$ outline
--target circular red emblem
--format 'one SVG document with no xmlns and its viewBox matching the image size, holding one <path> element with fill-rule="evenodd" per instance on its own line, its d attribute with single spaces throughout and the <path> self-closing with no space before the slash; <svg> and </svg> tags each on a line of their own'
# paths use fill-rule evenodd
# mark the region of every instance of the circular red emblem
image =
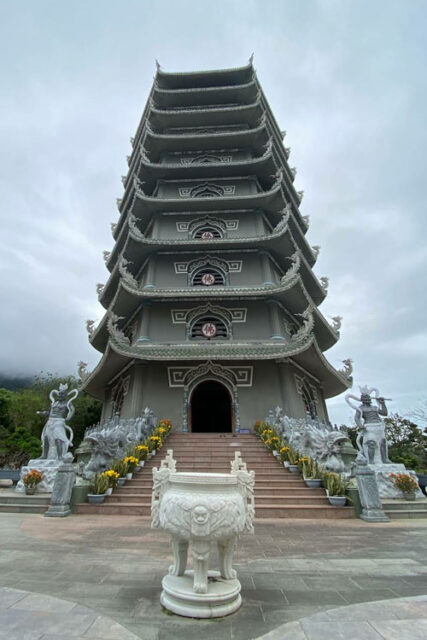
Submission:
<svg viewBox="0 0 427 640">
<path fill-rule="evenodd" d="M 201 238 L 204 239 L 212 239 L 214 237 L 213 233 L 209 231 L 206 231 L 202 233 Z"/>
<path fill-rule="evenodd" d="M 202 284 L 206 286 L 210 286 L 214 284 L 215 282 L 215 277 L 213 274 L 209 273 L 204 273 L 201 279 Z"/>
<path fill-rule="evenodd" d="M 203 325 L 201 330 L 203 335 L 208 338 L 212 338 L 216 335 L 217 331 L 215 324 L 211 322 L 208 322 Z"/>
</svg>

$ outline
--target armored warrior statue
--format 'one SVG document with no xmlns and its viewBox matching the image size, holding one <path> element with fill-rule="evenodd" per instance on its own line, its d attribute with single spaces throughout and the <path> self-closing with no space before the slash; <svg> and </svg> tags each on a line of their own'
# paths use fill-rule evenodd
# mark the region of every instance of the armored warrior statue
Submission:
<svg viewBox="0 0 427 640">
<path fill-rule="evenodd" d="M 379 391 L 374 388 L 369 389 L 366 385 L 365 387 L 360 387 L 361 394 L 360 399 L 350 393 L 345 396 L 346 402 L 356 411 L 355 416 L 355 420 L 356 424 L 360 430 L 356 440 L 358 449 L 362 452 L 369 464 L 392 464 L 388 457 L 388 452 L 384 422 L 381 416 L 387 416 L 388 413 L 384 398 L 379 396 Z M 363 403 L 358 406 L 353 405 L 350 399 L 354 399 Z M 375 393 L 374 398 L 378 406 L 372 405 L 371 393 Z"/>
<path fill-rule="evenodd" d="M 72 444 L 73 438 L 73 430 L 66 424 L 66 420 L 70 420 L 74 414 L 75 410 L 72 403 L 80 392 L 76 389 L 67 392 L 69 384 L 60 384 L 59 390 L 54 389 L 50 392 L 49 397 L 51 403 L 51 407 L 49 411 L 37 411 L 38 415 L 48 416 L 48 419 L 43 429 L 41 438 L 42 442 L 42 459 L 58 460 L 62 460 Z M 70 437 L 66 434 L 68 430 Z"/>
</svg>

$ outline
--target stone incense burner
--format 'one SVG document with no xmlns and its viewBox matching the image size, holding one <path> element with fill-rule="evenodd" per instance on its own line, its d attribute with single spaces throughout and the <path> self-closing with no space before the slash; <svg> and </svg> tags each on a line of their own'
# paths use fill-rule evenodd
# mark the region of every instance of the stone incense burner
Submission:
<svg viewBox="0 0 427 640">
<path fill-rule="evenodd" d="M 246 531 L 253 532 L 254 503 L 253 494 L 254 472 L 248 472 L 238 452 L 231 464 L 231 474 L 215 473 L 177 473 L 171 450 L 159 470 L 153 469 L 152 526 L 167 531 L 171 536 L 174 561 L 162 583 L 161 603 L 168 609 L 180 615 L 201 618 L 223 616 L 233 612 L 241 606 L 240 584 L 232 567 L 233 555 L 238 535 Z M 219 562 L 219 571 L 209 571 L 209 558 L 213 545 L 217 546 Z M 193 570 L 187 570 L 188 547 L 191 541 Z"/>
</svg>

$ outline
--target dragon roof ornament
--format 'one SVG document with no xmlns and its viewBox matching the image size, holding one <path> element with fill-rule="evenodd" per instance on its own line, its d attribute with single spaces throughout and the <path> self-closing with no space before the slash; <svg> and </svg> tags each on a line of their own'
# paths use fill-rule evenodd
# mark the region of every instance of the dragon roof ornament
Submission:
<svg viewBox="0 0 427 640">
<path fill-rule="evenodd" d="M 298 343 L 305 340 L 311 336 L 313 331 L 314 325 L 314 317 L 312 308 L 310 306 L 301 314 L 296 314 L 303 318 L 303 323 L 299 329 L 292 335 L 291 340 L 292 343 Z"/>
<path fill-rule="evenodd" d="M 345 366 L 337 371 L 344 377 L 348 379 L 351 379 L 353 371 L 353 361 L 351 358 L 347 358 L 342 361 L 344 365 Z"/>
<path fill-rule="evenodd" d="M 119 270 L 120 274 L 125 282 L 127 282 L 130 286 L 135 287 L 139 286 L 138 282 L 134 276 L 128 271 L 127 266 L 132 263 L 129 261 L 122 255 L 119 261 Z"/>
<path fill-rule="evenodd" d="M 118 328 L 117 324 L 120 320 L 124 319 L 123 316 L 118 316 L 110 310 L 108 313 L 108 317 L 107 328 L 111 338 L 119 345 L 126 347 L 130 347 L 131 342 L 121 329 Z"/>
</svg>

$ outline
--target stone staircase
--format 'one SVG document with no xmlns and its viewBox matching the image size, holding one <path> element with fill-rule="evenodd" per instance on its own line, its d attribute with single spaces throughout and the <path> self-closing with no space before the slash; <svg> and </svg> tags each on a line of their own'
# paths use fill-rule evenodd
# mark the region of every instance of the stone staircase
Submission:
<svg viewBox="0 0 427 640">
<path fill-rule="evenodd" d="M 389 518 L 393 520 L 427 518 L 427 498 L 420 498 L 413 502 L 402 500 L 382 500 L 383 508 L 384 511 Z"/>
<path fill-rule="evenodd" d="M 0 513 L 8 512 L 9 513 L 25 513 L 32 514 L 37 513 L 42 514 L 47 510 L 50 504 L 50 494 L 37 494 L 32 496 L 28 496 L 22 493 L 17 493 L 12 489 L 8 490 L 0 490 Z"/>
<path fill-rule="evenodd" d="M 181 433 L 170 435 L 161 451 L 151 460 L 124 486 L 115 490 L 112 495 L 107 497 L 105 503 L 100 505 L 81 503 L 75 506 L 73 513 L 111 515 L 131 515 L 150 516 L 152 484 L 152 469 L 159 466 L 168 449 L 173 449 L 178 471 L 188 471 L 229 473 L 231 461 L 235 451 L 240 451 L 249 470 L 255 470 L 255 505 L 257 518 L 355 518 L 354 507 L 331 507 L 323 489 L 309 489 L 300 476 L 292 474 L 280 464 L 254 435 L 212 434 L 187 434 Z"/>
</svg>

